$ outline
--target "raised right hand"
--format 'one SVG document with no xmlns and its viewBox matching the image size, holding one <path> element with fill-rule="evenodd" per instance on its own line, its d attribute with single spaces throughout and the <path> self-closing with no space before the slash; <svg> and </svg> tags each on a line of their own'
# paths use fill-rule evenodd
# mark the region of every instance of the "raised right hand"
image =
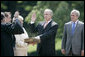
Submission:
<svg viewBox="0 0 85 57">
<path fill-rule="evenodd" d="M 19 12 L 17 10 L 14 15 L 15 18 L 18 18 L 19 14 Z"/>
<path fill-rule="evenodd" d="M 36 14 L 35 11 L 32 15 L 31 20 L 33 22 L 35 22 L 36 18 Z"/>
</svg>

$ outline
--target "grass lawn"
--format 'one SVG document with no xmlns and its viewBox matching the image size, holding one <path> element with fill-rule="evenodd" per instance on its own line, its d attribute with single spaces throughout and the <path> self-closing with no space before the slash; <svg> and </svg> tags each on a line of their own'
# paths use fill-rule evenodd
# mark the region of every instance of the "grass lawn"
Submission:
<svg viewBox="0 0 85 57">
<path fill-rule="evenodd" d="M 55 46 L 56 50 L 56 56 L 63 56 L 61 52 L 61 38 L 56 38 L 55 42 L 56 42 Z M 30 44 L 29 46 L 28 44 L 28 56 L 37 56 L 36 49 L 37 49 L 37 45 L 34 45 L 34 46 Z"/>
</svg>

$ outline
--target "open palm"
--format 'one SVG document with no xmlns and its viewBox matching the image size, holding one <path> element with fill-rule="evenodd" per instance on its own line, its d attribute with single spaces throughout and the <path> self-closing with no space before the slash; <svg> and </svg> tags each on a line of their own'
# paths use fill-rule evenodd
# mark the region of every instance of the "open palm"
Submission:
<svg viewBox="0 0 85 57">
<path fill-rule="evenodd" d="M 35 11 L 32 15 L 31 20 L 33 22 L 35 22 L 36 18 L 36 14 Z"/>
</svg>

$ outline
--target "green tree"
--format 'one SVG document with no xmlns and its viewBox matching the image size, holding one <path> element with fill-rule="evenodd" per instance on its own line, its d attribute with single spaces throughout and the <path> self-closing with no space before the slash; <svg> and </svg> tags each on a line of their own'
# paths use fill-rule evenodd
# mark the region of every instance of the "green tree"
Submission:
<svg viewBox="0 0 85 57">
<path fill-rule="evenodd" d="M 63 33 L 64 25 L 66 22 L 70 21 L 70 14 L 71 10 L 75 9 L 79 10 L 81 14 L 79 20 L 84 21 L 84 1 L 38 1 L 36 5 L 34 6 L 32 11 L 29 13 L 25 19 L 25 22 L 28 23 L 30 22 L 31 16 L 34 11 L 36 12 L 37 16 L 37 18 L 36 23 L 39 24 L 37 23 L 44 20 L 43 13 L 46 8 L 48 8 L 52 10 L 53 10 L 53 12 L 54 14 L 52 19 L 56 22 L 57 22 L 59 26 L 58 30 L 57 35 L 58 38 L 62 38 Z"/>
</svg>

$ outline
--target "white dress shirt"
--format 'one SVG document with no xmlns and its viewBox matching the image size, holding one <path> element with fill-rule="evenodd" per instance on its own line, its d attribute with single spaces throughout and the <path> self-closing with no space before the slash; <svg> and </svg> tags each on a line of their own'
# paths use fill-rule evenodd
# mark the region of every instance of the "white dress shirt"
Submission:
<svg viewBox="0 0 85 57">
<path fill-rule="evenodd" d="M 23 47 L 27 46 L 27 43 L 24 42 L 24 39 L 29 38 L 29 37 L 25 29 L 23 28 L 24 33 L 20 34 L 16 34 L 15 36 L 16 40 L 16 46 L 18 46 L 21 47 L 19 46 Z"/>
</svg>

